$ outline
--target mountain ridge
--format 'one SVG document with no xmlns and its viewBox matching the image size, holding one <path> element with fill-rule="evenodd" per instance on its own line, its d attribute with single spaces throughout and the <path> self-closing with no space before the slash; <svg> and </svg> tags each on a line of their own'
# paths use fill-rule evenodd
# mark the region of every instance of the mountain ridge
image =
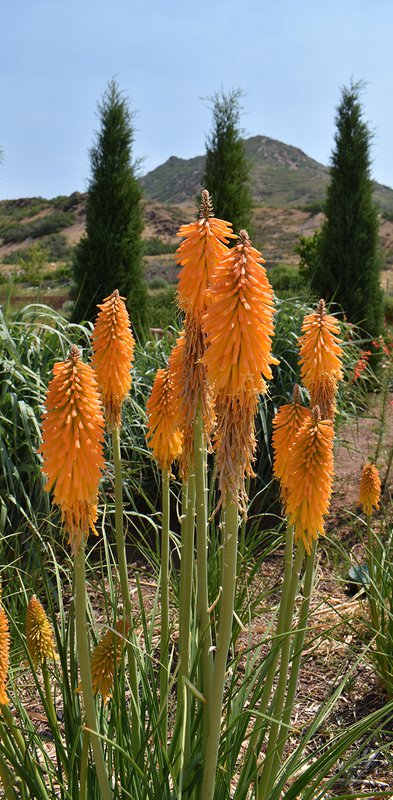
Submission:
<svg viewBox="0 0 393 800">
<path fill-rule="evenodd" d="M 254 205 L 264 205 L 282 208 L 321 205 L 324 201 L 329 180 L 329 168 L 310 157 L 299 148 L 262 135 L 255 135 L 244 140 L 245 154 L 250 166 L 250 187 Z M 205 159 L 205 155 L 198 155 L 186 160 L 172 154 L 165 162 L 139 179 L 147 199 L 161 202 L 180 203 L 193 201 L 201 190 Z M 393 189 L 374 181 L 375 199 L 382 211 L 393 213 Z"/>
</svg>

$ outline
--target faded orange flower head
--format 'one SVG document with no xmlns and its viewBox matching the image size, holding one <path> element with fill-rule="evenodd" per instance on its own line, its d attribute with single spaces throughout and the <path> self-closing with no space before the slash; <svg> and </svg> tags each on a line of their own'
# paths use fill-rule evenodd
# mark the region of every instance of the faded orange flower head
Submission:
<svg viewBox="0 0 393 800">
<path fill-rule="evenodd" d="M 119 669 L 124 643 L 124 633 L 126 636 L 129 629 L 127 624 L 124 632 L 124 621 L 119 619 L 116 625 L 116 630 L 109 629 L 97 644 L 93 651 L 91 659 L 91 670 L 93 690 L 94 694 L 100 693 L 105 703 L 111 695 L 114 680 L 115 668 Z"/>
<path fill-rule="evenodd" d="M 290 453 L 295 440 L 296 435 L 307 418 L 312 415 L 309 409 L 300 404 L 300 397 L 297 390 L 294 394 L 294 399 L 292 403 L 285 404 L 280 407 L 273 420 L 273 430 L 272 441 L 274 453 L 274 461 L 273 470 L 275 477 L 280 479 L 281 489 L 285 490 L 287 486 L 290 474 Z"/>
<path fill-rule="evenodd" d="M 0 705 L 9 705 L 9 699 L 6 692 L 6 688 L 8 675 L 9 662 L 10 640 L 8 618 L 0 602 Z"/>
<path fill-rule="evenodd" d="M 207 190 L 202 190 L 200 215 L 198 220 L 190 224 L 181 226 L 177 235 L 185 238 L 177 250 L 176 260 L 182 267 L 178 277 L 178 293 L 179 305 L 183 311 L 189 311 L 196 317 L 201 317 L 206 307 L 206 300 L 205 293 L 210 283 L 212 272 L 227 251 L 226 243 L 231 239 L 236 238 L 232 231 L 232 225 L 226 221 L 214 218 L 210 197 Z"/>
<path fill-rule="evenodd" d="M 260 393 L 266 391 L 266 385 L 263 378 L 272 378 L 271 365 L 279 362 L 270 354 L 273 334 L 274 296 L 263 265 L 264 261 L 260 252 L 253 247 L 246 231 L 241 231 L 236 245 L 223 257 L 212 276 L 209 293 L 210 303 L 203 317 L 203 327 L 207 340 L 207 348 L 202 361 L 207 366 L 208 379 L 212 386 L 215 394 L 222 393 L 228 396 L 233 396 L 251 386 Z"/>
<path fill-rule="evenodd" d="M 373 509 L 379 509 L 381 490 L 381 482 L 377 468 L 374 464 L 368 463 L 363 468 L 360 481 L 359 502 L 365 515 L 371 516 Z"/>
<path fill-rule="evenodd" d="M 256 447 L 255 426 L 255 415 L 257 411 L 259 396 L 253 385 L 245 388 L 234 396 L 217 395 L 215 404 L 217 421 L 213 442 L 216 459 L 220 493 L 220 499 L 217 508 L 226 503 L 227 498 L 233 500 L 238 506 L 240 513 L 245 517 L 247 512 L 247 496 L 245 482 L 245 475 L 253 477 L 254 473 L 252 466 Z"/>
<path fill-rule="evenodd" d="M 46 660 L 57 658 L 54 642 L 53 632 L 45 611 L 42 605 L 34 594 L 28 604 L 26 614 L 26 636 L 29 653 L 35 668 Z"/>
<path fill-rule="evenodd" d="M 135 344 L 131 329 L 129 317 L 124 300 L 117 289 L 98 306 L 100 310 L 97 317 L 92 335 L 93 355 L 92 365 L 96 373 L 103 400 L 107 422 L 110 428 L 119 427 L 121 423 L 121 413 L 122 405 L 131 387 L 131 375 L 130 370 L 133 358 Z"/>
<path fill-rule="evenodd" d="M 318 406 L 306 419 L 297 434 L 291 450 L 287 484 L 286 500 L 286 511 L 289 516 L 289 522 L 295 526 L 295 541 L 302 540 L 307 553 L 311 554 L 313 543 L 323 531 L 324 518 L 328 511 L 333 481 L 333 448 L 334 430 L 331 420 L 321 420 Z"/>
<path fill-rule="evenodd" d="M 302 329 L 303 335 L 299 338 L 301 374 L 303 384 L 310 392 L 312 406 L 319 405 L 322 417 L 331 419 L 334 415 L 336 386 L 338 381 L 343 378 L 341 341 L 339 337 L 340 329 L 334 317 L 327 314 L 324 301 L 320 300 L 316 311 L 304 318 Z"/>
<path fill-rule="evenodd" d="M 103 448 L 104 422 L 102 407 L 95 375 L 92 368 L 81 361 L 79 349 L 72 344 L 67 361 L 55 363 L 53 370 L 54 376 L 50 382 L 47 391 L 42 425 L 43 441 L 40 451 L 43 456 L 43 471 L 47 478 L 46 491 L 53 490 L 53 500 L 61 509 L 62 519 L 69 536 L 69 542 L 73 555 L 82 546 L 84 538 L 97 519 L 97 508 L 98 488 L 101 472 L 104 466 Z"/>
<path fill-rule="evenodd" d="M 147 402 L 148 426 L 146 438 L 148 446 L 152 449 L 154 457 L 162 470 L 170 471 L 173 461 L 180 457 L 182 449 L 182 435 L 176 425 L 176 419 L 173 398 L 173 386 L 169 367 L 157 371 L 152 390 Z"/>
</svg>

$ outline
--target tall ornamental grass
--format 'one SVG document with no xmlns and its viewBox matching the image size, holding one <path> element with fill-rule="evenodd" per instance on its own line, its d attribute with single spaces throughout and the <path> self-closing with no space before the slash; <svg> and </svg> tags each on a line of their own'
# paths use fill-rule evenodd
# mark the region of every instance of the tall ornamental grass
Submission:
<svg viewBox="0 0 393 800">
<path fill-rule="evenodd" d="M 341 330 L 322 300 L 304 316 L 300 338 L 295 340 L 303 388 L 290 379 L 293 391 L 273 419 L 274 473 L 279 482 L 284 517 L 278 530 L 245 529 L 257 443 L 257 415 L 261 396 L 268 407 L 268 389 L 279 360 L 275 348 L 275 301 L 260 252 L 254 248 L 245 229 L 235 237 L 228 222 L 215 219 L 208 192 L 203 191 L 199 220 L 179 229 L 179 301 L 185 323 L 166 361 L 156 372 L 147 404 L 147 443 L 160 481 L 162 506 L 143 514 L 129 501 L 122 443 L 130 424 L 126 409 L 134 345 L 125 305 L 116 288 L 101 304 L 92 336 L 94 357 L 88 364 L 78 342 L 66 345 L 46 389 L 42 424 L 41 465 L 57 516 L 31 524 L 30 535 L 36 558 L 28 571 L 19 557 L 3 563 L 1 570 L 4 588 L 0 614 L 0 778 L 5 798 L 53 798 L 91 800 L 102 798 L 220 800 L 226 798 L 268 800 L 333 797 L 342 775 L 360 762 L 371 741 L 393 723 L 393 700 L 321 745 L 317 739 L 344 688 L 347 675 L 320 706 L 310 726 L 299 728 L 293 713 L 306 636 L 313 638 L 309 618 L 319 537 L 323 535 L 332 490 L 334 423 L 339 385 L 344 375 Z M 279 599 L 262 632 L 255 638 L 255 613 L 270 601 L 266 589 L 255 587 L 254 577 L 273 551 L 283 560 Z M 156 550 L 144 543 L 148 564 L 128 563 L 130 531 L 144 536 L 149 524 Z M 43 725 L 37 726 L 28 713 L 26 691 L 35 691 Z M 109 490 L 110 502 L 99 496 L 100 479 Z M 135 404 L 136 426 L 145 413 Z M 139 379 L 133 366 L 133 384 Z"/>
</svg>

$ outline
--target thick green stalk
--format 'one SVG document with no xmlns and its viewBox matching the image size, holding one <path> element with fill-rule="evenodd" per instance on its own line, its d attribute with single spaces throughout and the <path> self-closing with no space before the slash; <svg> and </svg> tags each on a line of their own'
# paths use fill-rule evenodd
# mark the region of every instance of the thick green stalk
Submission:
<svg viewBox="0 0 393 800">
<path fill-rule="evenodd" d="M 119 428 L 114 428 L 112 432 L 112 439 L 115 481 L 115 522 L 117 553 L 120 584 L 125 618 L 130 630 L 130 642 L 127 646 L 128 665 L 132 697 L 131 704 L 131 717 L 132 723 L 131 727 L 134 758 L 137 758 L 140 747 L 140 718 L 138 676 L 135 650 L 137 643 L 133 628 L 132 606 L 129 585 L 123 519 L 123 486 Z M 126 626 L 123 633 L 126 634 Z"/>
<path fill-rule="evenodd" d="M 168 732 L 168 687 L 169 649 L 169 534 L 170 526 L 169 495 L 169 472 L 163 469 L 162 474 L 162 528 L 161 551 L 160 591 L 161 597 L 161 623 L 160 646 L 160 724 L 162 747 L 166 749 Z"/>
<path fill-rule="evenodd" d="M 52 693 L 50 683 L 50 679 L 48 667 L 45 658 L 41 666 L 42 666 L 42 671 L 44 683 L 45 696 L 48 710 L 48 714 L 50 723 L 53 730 L 56 730 L 58 734 L 59 732 L 58 722 L 53 702 Z"/>
<path fill-rule="evenodd" d="M 232 499 L 226 505 L 225 522 L 222 593 L 220 607 L 217 645 L 216 652 L 210 698 L 208 702 L 208 716 L 209 726 L 207 740 L 201 796 L 201 800 L 212 800 L 214 792 L 220 736 L 223 697 L 228 654 L 231 642 L 236 582 L 238 519 L 238 511 L 236 502 Z"/>
<path fill-rule="evenodd" d="M 261 721 L 266 713 L 269 705 L 279 657 L 281 648 L 285 614 L 288 596 L 291 586 L 291 582 L 293 562 L 293 551 L 294 529 L 293 525 L 288 524 L 287 528 L 284 558 L 284 572 L 281 591 L 281 597 L 276 627 L 276 633 L 271 646 L 271 651 L 267 657 L 270 661 L 269 667 L 258 709 L 258 713 L 253 732 L 250 738 L 246 756 L 242 770 L 240 784 L 243 780 L 248 786 L 251 774 L 255 769 L 255 761 L 260 751 L 265 736 L 260 734 Z"/>
<path fill-rule="evenodd" d="M 85 713 L 86 726 L 89 730 L 89 734 L 93 752 L 102 800 L 112 800 L 112 794 L 107 773 L 101 741 L 97 734 L 98 729 L 92 684 L 88 635 L 87 626 L 87 611 L 85 565 L 85 554 L 84 547 L 80 547 L 74 558 L 75 588 L 75 617 L 77 649 Z"/>
<path fill-rule="evenodd" d="M 190 634 L 192 589 L 194 550 L 195 500 L 195 475 L 190 473 L 187 484 L 183 485 L 183 500 L 181 534 L 180 594 L 179 613 L 179 653 L 178 694 L 177 716 L 182 715 L 184 692 L 184 677 L 189 679 L 190 663 Z M 187 763 L 189 751 L 190 717 L 188 714 L 184 743 L 185 751 L 185 763 Z"/>
<path fill-rule="evenodd" d="M 305 637 L 307 629 L 308 616 L 313 584 L 316 547 L 316 542 L 311 555 L 306 557 L 306 562 L 303 592 L 303 599 L 300 611 L 299 619 L 292 648 L 293 656 L 285 706 L 277 746 L 274 755 L 269 790 L 271 789 L 277 774 L 288 737 L 293 708 L 295 699 Z"/>
<path fill-rule="evenodd" d="M 294 562 L 290 588 L 284 610 L 283 629 L 283 639 L 281 649 L 281 659 L 278 683 L 273 703 L 272 714 L 274 720 L 271 724 L 269 738 L 261 778 L 258 785 L 257 800 L 267 800 L 270 787 L 270 779 L 278 735 L 284 707 L 288 675 L 291 647 L 291 633 L 295 598 L 299 580 L 299 575 L 304 557 L 304 545 L 299 541 Z"/>
<path fill-rule="evenodd" d="M 200 689 L 207 701 L 209 700 L 213 666 L 213 657 L 211 649 L 212 642 L 210 620 L 208 593 L 208 579 L 207 562 L 208 552 L 207 529 L 208 525 L 207 514 L 206 478 L 205 465 L 205 445 L 203 431 L 203 422 L 200 414 L 198 414 L 194 432 L 194 453 L 196 497 L 196 538 L 197 560 L 197 613 L 199 634 L 202 647 L 202 677 Z"/>
</svg>

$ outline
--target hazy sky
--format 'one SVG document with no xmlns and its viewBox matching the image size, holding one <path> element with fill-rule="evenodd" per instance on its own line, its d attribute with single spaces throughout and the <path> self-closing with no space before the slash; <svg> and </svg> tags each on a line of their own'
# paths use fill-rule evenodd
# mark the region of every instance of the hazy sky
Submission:
<svg viewBox="0 0 393 800">
<path fill-rule="evenodd" d="M 363 97 L 365 117 L 374 132 L 372 154 L 374 179 L 393 187 L 393 47 L 393 3 L 389 0 L 201 0 L 62 0 L 3 0 L 1 8 L 0 81 L 1 104 L 0 145 L 5 159 L 0 166 L 0 199 L 39 195 L 47 197 L 85 190 L 89 173 L 88 151 L 98 125 L 96 109 L 109 78 L 116 77 L 135 114 L 134 157 L 143 158 L 143 172 L 149 171 L 172 155 L 187 158 L 203 153 L 212 117 L 205 99 L 220 89 L 240 88 L 245 92 L 243 124 L 246 135 L 264 134 L 298 147 L 321 163 L 328 164 L 333 145 L 335 109 L 340 99 L 340 89 L 352 79 L 368 82 Z"/>
</svg>

